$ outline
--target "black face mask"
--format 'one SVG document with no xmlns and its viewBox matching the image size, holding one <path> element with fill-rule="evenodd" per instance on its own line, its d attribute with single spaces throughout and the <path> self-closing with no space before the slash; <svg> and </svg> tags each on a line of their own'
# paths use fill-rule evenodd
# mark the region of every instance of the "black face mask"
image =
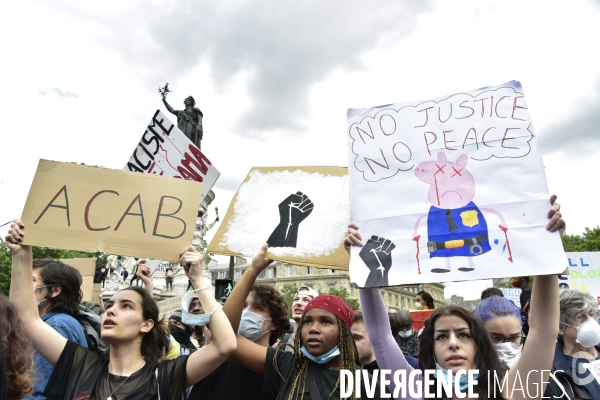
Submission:
<svg viewBox="0 0 600 400">
<path fill-rule="evenodd" d="M 194 345 L 190 342 L 191 333 L 186 330 L 183 330 L 173 325 L 169 325 L 169 329 L 171 334 L 179 344 L 185 347 L 194 348 Z"/>
</svg>

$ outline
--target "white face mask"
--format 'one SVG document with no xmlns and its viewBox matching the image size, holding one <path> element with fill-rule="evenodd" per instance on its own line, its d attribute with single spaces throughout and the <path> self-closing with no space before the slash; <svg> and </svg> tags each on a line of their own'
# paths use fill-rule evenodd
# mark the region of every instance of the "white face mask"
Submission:
<svg viewBox="0 0 600 400">
<path fill-rule="evenodd" d="M 402 338 L 406 338 L 404 339 L 411 337 L 413 334 L 413 329 L 406 331 L 401 331 L 397 334 Z"/>
<path fill-rule="evenodd" d="M 266 334 L 270 332 L 270 330 L 263 332 L 262 328 L 264 321 L 271 320 L 273 318 L 266 318 L 254 312 L 247 310 L 243 310 L 241 318 L 239 325 L 238 334 L 254 342 Z"/>
<path fill-rule="evenodd" d="M 597 322 L 593 319 L 588 318 L 583 324 L 578 327 L 574 327 L 577 331 L 577 337 L 576 342 L 587 348 L 596 346 L 596 345 L 600 344 L 600 327 Z"/>
<path fill-rule="evenodd" d="M 509 342 L 505 343 L 498 343 L 494 344 L 494 348 L 495 348 L 502 366 L 505 370 L 509 370 L 517 361 L 520 357 L 522 350 L 522 345 L 518 346 L 512 343 Z"/>
<path fill-rule="evenodd" d="M 421 303 L 416 301 L 415 303 L 415 307 L 421 307 Z"/>
<path fill-rule="evenodd" d="M 34 293 L 37 289 L 41 289 L 45 287 L 52 286 L 54 285 L 50 285 L 36 286 L 36 285 L 34 282 L 33 285 Z M 38 306 L 45 301 L 49 299 L 48 298 L 47 295 L 45 298 L 39 301 L 37 301 L 37 304 Z"/>
</svg>

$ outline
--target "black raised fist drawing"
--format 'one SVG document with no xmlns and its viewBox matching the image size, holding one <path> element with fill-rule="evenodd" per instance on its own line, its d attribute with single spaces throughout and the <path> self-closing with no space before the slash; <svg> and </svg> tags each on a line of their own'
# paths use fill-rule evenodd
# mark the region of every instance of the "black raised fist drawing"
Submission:
<svg viewBox="0 0 600 400">
<path fill-rule="evenodd" d="M 279 204 L 280 221 L 278 226 L 274 230 L 267 241 L 270 247 L 296 247 L 297 241 L 299 224 L 310 215 L 314 207 L 314 205 L 307 195 L 299 191 L 294 194 L 292 194 Z"/>
<path fill-rule="evenodd" d="M 370 272 L 365 284 L 365 287 L 383 287 L 388 286 L 388 273 L 392 263 L 392 258 L 391 253 L 395 248 L 397 246 L 387 239 L 373 235 L 365 244 L 359 253 L 359 255 L 371 272 Z"/>
</svg>

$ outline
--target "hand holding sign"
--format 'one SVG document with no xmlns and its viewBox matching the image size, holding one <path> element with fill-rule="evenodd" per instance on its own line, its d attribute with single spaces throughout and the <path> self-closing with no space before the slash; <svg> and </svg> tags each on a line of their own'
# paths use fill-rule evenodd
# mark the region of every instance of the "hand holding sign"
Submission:
<svg viewBox="0 0 600 400">
<path fill-rule="evenodd" d="M 366 287 L 381 286 L 388 286 L 388 273 L 392 263 L 391 253 L 395 248 L 397 246 L 387 239 L 373 235 L 362 248 L 359 255 L 366 265 L 371 271 L 368 277 L 365 285 Z"/>
<path fill-rule="evenodd" d="M 180 262 L 183 267 L 188 278 L 191 281 L 195 288 L 199 288 L 198 284 L 202 282 L 202 266 L 203 256 L 199 253 L 190 245 L 184 251 L 181 256 Z"/>
<path fill-rule="evenodd" d="M 249 267 L 251 268 L 258 274 L 264 270 L 267 266 L 271 264 L 273 260 L 267 258 L 267 253 L 269 246 L 266 242 L 261 248 L 259 252 L 253 259 Z"/>
<path fill-rule="evenodd" d="M 150 269 L 145 259 L 143 259 L 139 261 L 139 262 L 137 270 L 136 275 L 139 279 L 141 279 L 145 286 L 147 286 L 152 283 L 152 279 L 150 275 Z"/>
<path fill-rule="evenodd" d="M 303 192 L 299 191 L 289 196 L 279 204 L 280 222 L 266 242 L 272 247 L 296 247 L 298 234 L 299 224 L 310 215 L 314 207 L 312 202 Z"/>
<path fill-rule="evenodd" d="M 12 253 L 13 257 L 18 257 L 16 256 L 31 254 L 31 246 L 21 244 L 24 237 L 23 231 L 22 231 L 25 227 L 20 219 L 15 219 L 10 228 L 8 234 L 5 238 L 7 245 Z"/>
</svg>

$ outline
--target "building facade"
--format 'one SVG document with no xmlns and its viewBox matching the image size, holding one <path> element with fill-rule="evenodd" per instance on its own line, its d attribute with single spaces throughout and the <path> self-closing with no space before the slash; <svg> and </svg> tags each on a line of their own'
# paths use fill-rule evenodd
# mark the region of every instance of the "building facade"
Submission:
<svg viewBox="0 0 600 400">
<path fill-rule="evenodd" d="M 345 270 L 327 269 L 303 266 L 288 263 L 279 261 L 275 261 L 270 265 L 258 276 L 257 283 L 274 285 L 279 291 L 283 291 L 285 286 L 294 286 L 298 287 L 308 286 L 323 294 L 328 293 L 332 289 L 341 290 L 346 289 L 350 298 L 359 300 L 359 290 L 351 285 L 349 272 Z M 444 285 L 440 283 L 432 284 L 410 285 L 406 286 L 382 288 L 383 299 L 387 308 L 400 308 L 410 310 L 415 310 L 415 296 L 420 290 L 424 290 L 431 294 L 434 299 L 436 308 L 444 304 Z M 216 279 L 227 279 L 229 268 L 228 263 L 209 265 L 213 285 Z M 245 270 L 248 261 L 241 257 L 235 257 L 233 281 L 238 281 Z"/>
<path fill-rule="evenodd" d="M 446 304 L 451 305 L 457 305 L 463 307 L 472 312 L 475 311 L 475 310 L 481 301 L 480 299 L 470 300 L 464 300 L 463 296 L 452 295 L 450 299 L 446 299 Z"/>
</svg>

